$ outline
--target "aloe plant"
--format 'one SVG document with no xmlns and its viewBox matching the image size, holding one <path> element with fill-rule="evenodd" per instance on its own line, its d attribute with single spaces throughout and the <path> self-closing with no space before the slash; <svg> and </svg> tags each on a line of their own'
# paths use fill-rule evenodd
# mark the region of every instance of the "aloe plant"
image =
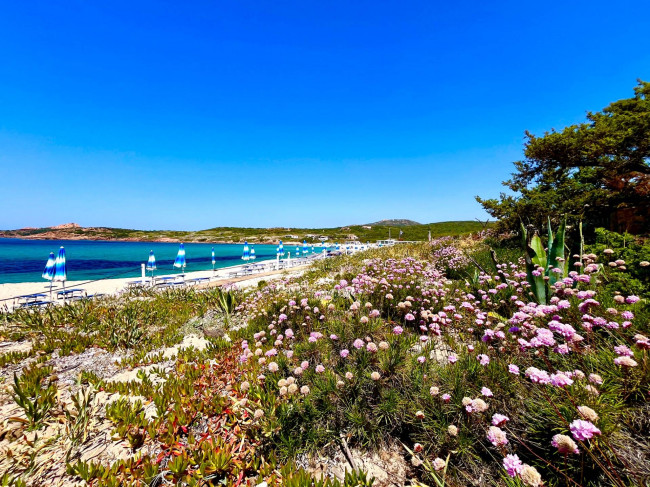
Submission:
<svg viewBox="0 0 650 487">
<path fill-rule="evenodd" d="M 548 220 L 547 235 L 548 241 L 547 252 L 537 231 L 532 237 L 522 223 L 521 228 L 522 245 L 524 249 L 524 255 L 526 267 L 527 279 L 537 302 L 546 305 L 551 293 L 550 288 L 559 280 L 568 276 L 568 268 L 564 253 L 565 243 L 566 217 L 560 225 L 555 235 Z"/>
</svg>

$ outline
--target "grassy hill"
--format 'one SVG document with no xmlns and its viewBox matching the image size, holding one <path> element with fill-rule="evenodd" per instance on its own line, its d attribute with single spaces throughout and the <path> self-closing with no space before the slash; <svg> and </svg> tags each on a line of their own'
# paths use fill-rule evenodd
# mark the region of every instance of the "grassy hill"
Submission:
<svg viewBox="0 0 650 487">
<path fill-rule="evenodd" d="M 154 241 L 215 242 L 240 242 L 246 240 L 253 242 L 274 242 L 281 239 L 286 242 L 290 242 L 306 240 L 311 243 L 320 241 L 319 236 L 327 236 L 329 241 L 344 241 L 355 236 L 361 241 L 374 241 L 391 237 L 397 239 L 401 230 L 403 240 L 426 240 L 430 230 L 432 237 L 462 235 L 483 230 L 484 224 L 474 221 L 452 221 L 426 224 L 390 225 L 383 224 L 355 225 L 332 228 L 259 228 L 217 227 L 198 231 L 142 230 L 99 227 L 48 228 L 0 231 L 0 237 L 11 238 L 45 239 L 100 240 Z"/>
</svg>

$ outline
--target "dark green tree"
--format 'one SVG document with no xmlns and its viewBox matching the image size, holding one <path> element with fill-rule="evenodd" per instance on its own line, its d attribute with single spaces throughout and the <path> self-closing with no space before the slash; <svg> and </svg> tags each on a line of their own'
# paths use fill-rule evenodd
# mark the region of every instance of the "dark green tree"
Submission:
<svg viewBox="0 0 650 487">
<path fill-rule="evenodd" d="M 648 232 L 650 201 L 650 83 L 639 80 L 633 97 L 614 102 L 599 112 L 587 114 L 587 122 L 567 127 L 560 131 L 552 130 L 539 137 L 527 131 L 524 152 L 525 159 L 514 163 L 515 171 L 510 179 L 502 183 L 515 194 L 502 193 L 498 199 L 476 198 L 490 215 L 498 219 L 502 230 L 516 230 L 521 222 L 542 229 L 548 216 L 557 223 L 565 213 L 570 224 L 582 219 L 591 228 L 598 226 L 611 227 L 613 219 L 619 218 L 622 209 L 628 209 L 627 214 L 636 219 L 635 224 L 643 234 Z"/>
</svg>

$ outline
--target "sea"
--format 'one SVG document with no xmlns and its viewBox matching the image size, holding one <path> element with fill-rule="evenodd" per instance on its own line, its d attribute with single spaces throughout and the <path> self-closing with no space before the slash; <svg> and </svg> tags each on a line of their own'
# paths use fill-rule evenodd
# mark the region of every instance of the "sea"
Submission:
<svg viewBox="0 0 650 487">
<path fill-rule="evenodd" d="M 172 267 L 179 248 L 179 243 L 70 240 L 42 240 L 8 239 L 0 238 L 0 283 L 46 282 L 41 276 L 51 251 L 57 254 L 62 245 L 66 250 L 67 279 L 71 281 L 83 281 L 100 279 L 137 277 L 141 275 L 141 264 L 147 262 L 149 252 L 153 249 L 157 266 L 155 276 L 179 274 L 179 269 Z M 213 268 L 211 260 L 211 249 L 215 250 L 216 269 L 242 264 L 243 244 L 186 243 L 186 272 L 209 270 Z M 257 262 L 276 258 L 276 245 L 256 245 L 252 246 L 255 250 Z M 285 251 L 295 255 L 295 247 L 285 245 Z M 321 248 L 314 248 L 315 253 L 321 252 Z"/>
</svg>

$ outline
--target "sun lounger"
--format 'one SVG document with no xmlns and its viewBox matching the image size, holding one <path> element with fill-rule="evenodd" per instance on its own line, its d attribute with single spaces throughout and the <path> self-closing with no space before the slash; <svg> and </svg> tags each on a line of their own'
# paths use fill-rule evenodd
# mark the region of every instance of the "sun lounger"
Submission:
<svg viewBox="0 0 650 487">
<path fill-rule="evenodd" d="M 26 304 L 41 301 L 48 295 L 44 293 L 33 293 L 35 294 L 30 294 L 16 297 L 18 304 Z"/>
<path fill-rule="evenodd" d="M 57 292 L 57 299 L 76 298 L 80 298 L 81 296 L 82 298 L 85 293 L 85 289 L 78 288 L 74 288 L 72 289 L 62 290 Z"/>
<path fill-rule="evenodd" d="M 41 307 L 46 306 L 52 304 L 52 301 L 42 300 L 40 301 L 34 301 L 26 302 L 20 305 L 21 308 L 28 308 Z"/>
</svg>

